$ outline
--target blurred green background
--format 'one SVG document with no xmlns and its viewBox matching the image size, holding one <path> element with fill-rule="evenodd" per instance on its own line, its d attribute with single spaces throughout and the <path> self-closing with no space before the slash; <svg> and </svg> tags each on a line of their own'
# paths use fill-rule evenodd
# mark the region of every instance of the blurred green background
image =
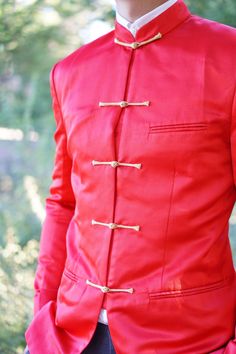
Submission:
<svg viewBox="0 0 236 354">
<path fill-rule="evenodd" d="M 55 0 L 0 0 L 0 354 L 22 353 L 25 344 L 24 333 L 27 326 L 32 317 L 33 293 L 33 281 L 38 251 L 41 226 L 45 215 L 44 202 L 50 183 L 55 147 L 53 139 L 55 124 L 51 109 L 51 100 L 49 90 L 49 71 L 54 63 L 80 46 L 111 30 L 114 22 L 114 5 L 111 0 L 69 0 L 65 1 Z M 194 0 L 186 2 L 195 13 L 236 27 L 236 11 L 235 0 Z M 230 220 L 230 236 L 234 258 L 236 263 L 236 218 L 233 214 Z"/>
</svg>

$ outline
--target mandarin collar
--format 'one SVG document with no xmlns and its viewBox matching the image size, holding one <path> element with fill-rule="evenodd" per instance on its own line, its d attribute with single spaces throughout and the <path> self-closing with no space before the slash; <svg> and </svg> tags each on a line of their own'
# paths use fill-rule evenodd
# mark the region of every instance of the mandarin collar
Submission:
<svg viewBox="0 0 236 354">
<path fill-rule="evenodd" d="M 176 0 L 178 1 L 174 4 L 164 12 L 143 26 L 139 29 L 134 37 L 130 31 L 119 23 L 116 19 L 115 22 L 115 29 L 114 34 L 116 39 L 120 41 L 130 43 L 134 42 L 134 40 L 138 42 L 142 42 L 147 40 L 153 37 L 159 33 L 163 36 L 172 30 L 188 18 L 191 14 L 187 6 L 183 0 Z"/>
</svg>

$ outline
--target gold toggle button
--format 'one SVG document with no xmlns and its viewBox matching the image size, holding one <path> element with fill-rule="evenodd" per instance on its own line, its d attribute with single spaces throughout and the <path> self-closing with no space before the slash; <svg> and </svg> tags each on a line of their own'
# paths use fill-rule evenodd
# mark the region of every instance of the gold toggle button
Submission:
<svg viewBox="0 0 236 354">
<path fill-rule="evenodd" d="M 129 105 L 127 101 L 121 101 L 120 103 L 120 107 L 123 108 L 127 107 Z"/>
<path fill-rule="evenodd" d="M 99 102 L 99 107 L 117 106 L 121 106 L 119 107 L 124 108 L 130 106 L 148 106 L 150 105 L 150 101 L 138 102 L 131 102 L 125 101 L 122 101 L 118 102 Z"/>
<path fill-rule="evenodd" d="M 119 166 L 119 162 L 115 161 L 112 161 L 111 164 L 112 167 L 115 168 Z"/>
<path fill-rule="evenodd" d="M 102 285 L 101 290 L 103 293 L 106 293 L 110 291 L 109 287 L 103 286 Z"/>
<path fill-rule="evenodd" d="M 139 225 L 133 226 L 124 225 L 113 223 L 105 223 L 97 221 L 93 219 L 91 221 L 92 225 L 96 225 L 95 224 L 106 226 L 110 228 L 110 229 L 121 228 L 129 229 L 133 229 L 137 231 L 141 230 Z"/>
<path fill-rule="evenodd" d="M 103 293 L 116 292 L 123 292 L 132 294 L 134 292 L 134 288 L 122 289 L 123 288 L 118 289 L 112 288 L 108 288 L 108 286 L 104 286 L 102 285 L 96 284 L 87 279 L 85 283 L 95 287 L 96 288 L 100 289 Z"/>
<path fill-rule="evenodd" d="M 110 223 L 109 226 L 110 229 L 114 229 L 118 227 L 119 226 L 115 223 Z"/>
<path fill-rule="evenodd" d="M 106 286 L 102 286 L 98 284 L 96 284 L 87 279 L 86 282 L 89 285 L 96 288 L 100 289 L 103 293 L 114 292 L 124 292 L 131 293 L 131 295 L 134 291 L 134 289 L 132 288 L 126 288 L 128 289 L 120 288 L 121 289 L 114 288 L 110 288 Z"/>
<path fill-rule="evenodd" d="M 135 42 L 129 43 L 120 41 L 118 38 L 115 38 L 114 41 L 116 43 L 123 46 L 133 48 L 131 49 L 136 49 L 142 46 L 157 40 L 162 38 L 162 34 L 160 32 L 156 34 L 156 35 L 149 39 L 141 42 Z"/>
<path fill-rule="evenodd" d="M 132 50 L 133 49 L 137 49 L 140 45 L 139 42 L 133 42 L 131 45 Z"/>
</svg>

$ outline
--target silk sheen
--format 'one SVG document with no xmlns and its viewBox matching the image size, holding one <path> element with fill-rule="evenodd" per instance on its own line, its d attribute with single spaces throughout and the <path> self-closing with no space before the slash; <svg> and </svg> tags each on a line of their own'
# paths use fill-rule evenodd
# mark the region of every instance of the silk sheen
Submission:
<svg viewBox="0 0 236 354">
<path fill-rule="evenodd" d="M 182 0 L 178 0 L 175 4 L 136 31 L 135 40 L 140 44 L 161 33 L 160 39 L 135 48 L 115 43 L 115 37 L 121 43 L 134 43 L 134 38 L 131 32 L 116 21 L 114 30 L 92 42 L 81 47 L 54 65 L 50 75 L 52 104 L 56 125 L 55 135 L 56 149 L 52 181 L 46 201 L 46 217 L 42 228 L 38 263 L 34 284 L 34 316 L 26 332 L 26 340 L 31 354 L 80 354 L 90 341 L 96 328 L 101 309 L 106 308 L 112 340 L 117 354 L 207 354 L 236 354 L 235 328 L 236 322 L 236 280 L 229 238 L 229 220 L 236 198 L 236 29 L 193 15 Z M 129 105 L 99 106 L 99 102 L 141 102 L 150 101 L 148 106 Z M 93 160 L 103 162 L 116 161 L 131 165 L 103 164 L 93 165 Z M 139 230 L 111 227 L 115 225 L 139 226 Z M 121 292 L 121 289 L 133 289 L 133 292 Z M 131 164 L 141 164 L 141 168 L 134 168 Z M 104 224 L 92 224 L 93 219 Z"/>
<path fill-rule="evenodd" d="M 117 12 L 116 13 L 116 18 L 117 22 L 126 28 L 135 36 L 137 32 L 137 30 L 152 20 L 156 17 L 160 15 L 175 3 L 178 0 L 168 0 L 163 4 L 159 6 L 158 6 L 153 10 L 147 13 L 132 23 L 128 21 Z M 98 321 L 105 324 L 108 324 L 107 312 L 105 309 L 101 309 L 101 310 Z"/>
</svg>

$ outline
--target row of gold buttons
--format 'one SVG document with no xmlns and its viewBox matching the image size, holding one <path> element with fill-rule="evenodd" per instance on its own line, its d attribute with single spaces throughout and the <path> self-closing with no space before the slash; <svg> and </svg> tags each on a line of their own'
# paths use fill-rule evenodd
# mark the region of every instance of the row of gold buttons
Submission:
<svg viewBox="0 0 236 354">
<path fill-rule="evenodd" d="M 121 101 L 119 102 L 99 102 L 99 106 L 101 107 L 112 106 L 119 106 L 123 108 L 130 106 L 149 106 L 150 102 L 149 101 L 139 102 L 133 102 Z M 92 164 L 95 166 L 96 165 L 107 164 L 111 165 L 111 167 L 115 168 L 119 166 L 127 166 L 134 167 L 140 169 L 142 165 L 140 164 L 124 163 L 116 161 L 102 161 L 92 160 Z M 93 219 L 92 220 L 91 222 L 93 226 L 94 225 L 96 224 L 109 227 L 111 229 L 122 228 L 129 229 L 133 229 L 137 231 L 139 231 L 141 226 L 137 225 L 133 226 L 124 225 L 113 223 L 106 223 L 97 221 Z M 102 286 L 98 284 L 92 283 L 91 281 L 87 280 L 86 279 L 86 283 L 91 286 L 98 288 L 103 292 L 105 293 L 110 292 L 126 292 L 133 293 L 134 289 L 133 288 L 123 289 L 119 288 L 119 289 L 110 288 L 106 286 Z"/>
</svg>

